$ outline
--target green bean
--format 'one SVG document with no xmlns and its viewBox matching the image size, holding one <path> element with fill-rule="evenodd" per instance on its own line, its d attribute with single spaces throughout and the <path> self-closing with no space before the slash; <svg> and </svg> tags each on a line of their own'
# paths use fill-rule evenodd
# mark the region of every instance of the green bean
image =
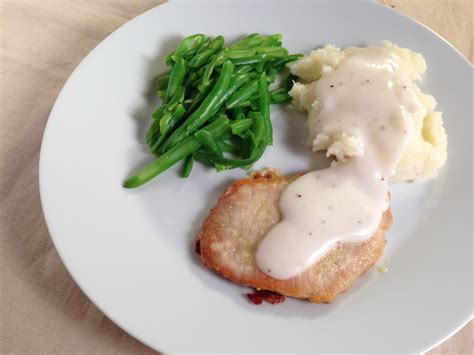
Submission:
<svg viewBox="0 0 474 355">
<path fill-rule="evenodd" d="M 221 164 L 215 163 L 214 166 L 216 171 L 219 172 L 229 169 L 226 166 Z"/>
<path fill-rule="evenodd" d="M 265 145 L 272 145 L 273 141 L 273 132 L 271 123 L 270 118 L 270 99 L 268 91 L 267 80 L 265 71 L 263 72 L 260 78 L 259 93 L 260 96 L 259 101 L 259 110 L 263 116 L 263 120 L 265 128 Z"/>
<path fill-rule="evenodd" d="M 166 152 L 153 162 L 151 163 L 124 182 L 123 186 L 127 188 L 132 188 L 140 186 L 149 181 L 192 153 L 199 149 L 202 145 L 192 136 L 182 141 L 179 145 L 175 146 Z M 217 137 L 225 135 L 229 130 L 229 121 L 225 117 L 206 126 L 201 130 L 209 132 L 212 136 Z"/>
<path fill-rule="evenodd" d="M 225 93 L 221 98 L 216 104 L 216 107 L 220 107 L 221 109 L 225 110 L 225 108 L 224 104 L 228 99 L 230 97 L 244 84 L 248 82 L 249 78 L 248 74 L 244 73 L 242 74 L 233 76 Z"/>
<path fill-rule="evenodd" d="M 209 86 L 210 86 L 210 78 L 216 64 L 216 60 L 215 58 L 209 62 L 204 68 L 205 68 L 203 76 L 199 79 L 199 83 L 197 85 L 198 90 L 202 92 L 203 91 Z"/>
<path fill-rule="evenodd" d="M 206 40 L 206 36 L 202 34 L 197 34 L 186 37 L 182 40 L 178 46 L 175 52 L 175 56 L 178 58 L 183 58 L 191 56 L 195 52 L 196 52 L 205 41 Z"/>
<path fill-rule="evenodd" d="M 250 117 L 253 121 L 252 129 L 252 134 L 251 136 L 253 141 L 253 145 L 256 147 L 260 145 L 260 143 L 264 140 L 265 136 L 265 128 L 263 116 L 260 112 L 259 112 L 254 111 L 249 114 L 249 119 Z"/>
<path fill-rule="evenodd" d="M 175 60 L 175 54 L 176 53 L 173 52 L 169 53 L 165 59 L 165 64 L 169 66 L 173 64 L 174 64 Z"/>
<path fill-rule="evenodd" d="M 259 46 L 268 46 L 277 45 L 275 46 L 281 45 L 281 38 L 282 38 L 281 34 L 266 36 L 256 34 L 254 35 L 248 36 L 242 40 L 229 47 L 229 50 L 233 50 L 249 48 Z"/>
<path fill-rule="evenodd" d="M 242 74 L 249 72 L 253 70 L 253 67 L 250 65 L 241 65 L 243 66 L 239 66 L 235 71 L 236 76 L 237 75 Z"/>
<path fill-rule="evenodd" d="M 189 119 L 190 124 L 187 128 L 186 131 L 191 134 L 195 132 L 210 116 L 215 114 L 223 104 L 226 97 L 230 95 L 242 85 L 247 79 L 245 75 L 241 75 L 237 77 L 232 76 L 234 69 L 234 67 L 230 61 L 223 64 L 223 69 L 215 85 L 204 100 L 202 104 L 198 109 L 198 113 L 190 121 Z"/>
<path fill-rule="evenodd" d="M 225 113 L 226 111 L 224 106 L 221 106 L 216 112 L 214 115 L 214 116 L 225 115 Z M 210 123 L 211 118 L 209 121 Z M 227 115 L 226 116 L 227 118 Z"/>
<path fill-rule="evenodd" d="M 153 120 L 146 134 L 146 141 L 151 152 L 159 157 L 124 183 L 124 187 L 134 187 L 142 185 L 181 160 L 183 160 L 181 176 L 186 177 L 190 175 L 195 160 L 204 164 L 214 166 L 217 171 L 239 167 L 247 168 L 261 157 L 267 146 L 272 144 L 273 137 L 270 116 L 270 104 L 281 104 L 291 101 L 291 97 L 288 93 L 292 86 L 294 77 L 290 76 L 284 79 L 280 87 L 269 92 L 269 87 L 288 62 L 299 59 L 301 55 L 289 55 L 287 50 L 281 46 L 281 34 L 266 35 L 252 34 L 226 48 L 222 35 L 212 38 L 198 34 L 184 38 L 173 53 L 168 55 L 166 62 L 172 66 L 170 72 L 155 78 L 157 96 L 162 97 L 162 105 L 152 114 Z"/>
<path fill-rule="evenodd" d="M 194 68 L 199 67 L 207 63 L 212 56 L 213 55 L 222 48 L 222 47 L 224 43 L 224 37 L 220 36 L 218 36 L 211 41 L 206 49 L 199 53 L 194 56 L 189 63 L 190 68 Z"/>
<path fill-rule="evenodd" d="M 208 121 L 208 123 L 211 123 L 215 121 L 223 114 L 225 113 L 221 112 L 220 113 L 212 116 Z"/>
<path fill-rule="evenodd" d="M 229 59 L 226 56 L 227 51 L 228 53 L 228 48 L 223 48 L 217 55 L 215 59 L 215 66 L 214 70 L 217 72 L 219 72 L 222 70 L 222 66 L 225 61 Z"/>
<path fill-rule="evenodd" d="M 166 136 L 179 122 L 182 117 L 183 117 L 186 110 L 182 104 L 178 104 L 174 111 L 169 118 L 170 119 L 160 119 L 160 135 L 162 135 Z"/>
<path fill-rule="evenodd" d="M 156 110 L 152 113 L 152 118 L 155 119 L 159 119 L 166 111 L 168 107 L 168 105 L 164 104 L 166 105 L 162 105 Z"/>
<path fill-rule="evenodd" d="M 166 90 L 158 90 L 157 92 L 157 96 L 161 99 L 163 100 L 166 96 Z"/>
<path fill-rule="evenodd" d="M 169 104 L 165 104 L 156 109 L 152 114 L 153 121 L 152 124 L 148 130 L 146 136 L 146 142 L 149 147 L 150 146 L 156 135 L 159 131 L 159 121 L 161 120 L 162 116 L 166 114 L 170 109 L 170 105 Z M 171 103 L 173 104 L 177 100 L 173 99 Z M 177 97 L 176 94 L 174 98 L 178 98 Z"/>
<path fill-rule="evenodd" d="M 225 53 L 225 57 L 235 59 L 253 55 L 258 54 L 266 54 L 273 55 L 278 58 L 280 58 L 288 55 L 287 49 L 282 47 L 276 46 L 259 46 L 245 49 L 230 50 Z"/>
<path fill-rule="evenodd" d="M 247 108 L 251 106 L 251 104 L 250 100 L 245 100 L 247 101 L 242 101 L 238 103 L 234 106 L 232 107 L 234 108 L 238 108 L 242 109 Z"/>
<path fill-rule="evenodd" d="M 147 145 L 151 148 L 151 145 L 157 134 L 158 136 L 159 132 L 159 120 L 153 120 L 153 121 L 146 134 L 146 141 Z"/>
<path fill-rule="evenodd" d="M 152 179 L 172 166 L 196 150 L 201 146 L 198 141 L 191 137 L 191 138 L 184 141 L 178 146 L 174 147 L 144 168 L 128 179 L 124 182 L 123 186 L 127 188 L 132 188 L 140 186 Z"/>
<path fill-rule="evenodd" d="M 178 86 L 175 91 L 174 94 L 167 104 L 167 110 L 173 110 L 176 106 L 177 104 L 182 102 L 184 101 L 185 93 L 185 88 L 182 86 Z"/>
<path fill-rule="evenodd" d="M 239 155 L 240 153 L 240 149 L 232 145 L 225 142 L 220 142 L 220 141 L 216 143 L 218 144 L 220 149 L 224 152 L 230 153 L 235 155 Z"/>
<path fill-rule="evenodd" d="M 252 49 L 245 49 L 228 51 L 224 54 L 226 58 L 231 59 L 235 59 L 247 57 L 252 56 L 256 54 L 256 49 L 254 48 L 250 48 Z"/>
<path fill-rule="evenodd" d="M 257 64 L 255 63 L 263 62 L 265 59 L 266 58 L 262 55 L 252 55 L 247 57 L 235 58 L 231 59 L 232 63 L 239 66 L 242 65 Z"/>
<path fill-rule="evenodd" d="M 166 134 L 166 133 L 169 129 L 169 124 L 173 115 L 176 115 L 180 117 L 184 114 L 185 110 L 183 106 L 180 103 L 173 112 L 168 111 L 160 118 L 159 122 L 160 134 Z"/>
<path fill-rule="evenodd" d="M 170 76 L 169 74 L 165 74 L 160 76 L 155 79 L 155 83 L 157 90 L 162 90 L 166 89 L 169 81 Z"/>
<path fill-rule="evenodd" d="M 225 137 L 230 131 L 230 121 L 225 115 L 221 115 L 217 120 L 212 123 L 211 123 L 200 129 L 201 131 L 205 131 L 211 134 L 214 138 Z"/>
<path fill-rule="evenodd" d="M 198 80 L 200 80 L 200 77 L 197 71 L 195 70 L 191 70 L 187 77 L 184 85 L 185 87 L 194 86 L 193 84 Z"/>
<path fill-rule="evenodd" d="M 273 57 L 278 58 L 284 57 L 288 55 L 288 51 L 286 48 L 280 47 L 259 47 L 255 49 L 257 55 L 258 54 L 265 54 L 269 57 Z"/>
<path fill-rule="evenodd" d="M 273 68 L 271 68 L 266 72 L 267 74 L 267 83 L 269 84 L 273 84 L 271 83 L 275 82 L 278 72 Z"/>
<path fill-rule="evenodd" d="M 164 144 L 164 150 L 165 150 L 178 143 L 188 136 L 195 133 L 219 108 L 219 104 L 221 103 L 221 99 L 225 94 L 226 91 L 229 86 L 234 68 L 231 62 L 228 61 L 224 63 L 222 72 L 218 80 L 210 92 L 200 105 L 188 118 L 170 137 Z"/>
<path fill-rule="evenodd" d="M 245 117 L 243 110 L 240 108 L 236 108 L 229 110 L 230 117 L 233 118 L 234 120 L 240 118 L 241 116 Z"/>
<path fill-rule="evenodd" d="M 187 112 L 189 109 L 192 105 L 194 101 L 193 99 L 187 99 L 183 101 L 183 105 Z"/>
<path fill-rule="evenodd" d="M 287 92 L 288 91 L 284 88 L 277 88 L 275 89 L 270 91 L 269 94 L 272 95 L 286 94 Z"/>
<path fill-rule="evenodd" d="M 284 68 L 287 63 L 297 60 L 303 57 L 303 54 L 294 54 L 290 55 L 285 56 L 287 57 L 279 58 L 269 65 L 274 68 L 278 71 L 280 71 Z"/>
<path fill-rule="evenodd" d="M 266 62 L 267 61 L 264 60 L 260 61 L 255 64 L 255 68 L 258 73 L 260 73 L 264 71 L 264 67 Z M 260 55 L 263 56 L 265 55 Z M 267 80 L 268 82 L 268 77 Z"/>
<path fill-rule="evenodd" d="M 213 58 L 204 68 L 204 72 L 202 76 L 202 78 L 197 87 L 199 91 L 204 91 L 206 87 L 210 85 L 210 79 L 215 67 L 217 64 L 219 60 L 224 58 L 223 51 L 221 51 L 213 57 Z"/>
<path fill-rule="evenodd" d="M 288 94 L 288 89 L 284 87 L 282 87 L 274 90 L 270 91 L 270 99 L 272 104 L 280 104 L 287 103 L 292 101 L 292 97 Z M 286 86 L 286 83 L 283 84 Z"/>
<path fill-rule="evenodd" d="M 281 93 L 283 94 L 271 95 L 270 94 L 270 99 L 272 104 L 281 104 L 288 103 L 292 101 L 292 96 L 287 93 Z"/>
<path fill-rule="evenodd" d="M 207 158 L 215 164 L 220 164 L 226 166 L 226 168 L 230 168 L 243 167 L 248 166 L 256 162 L 263 154 L 265 150 L 265 144 L 262 144 L 256 148 L 248 158 L 242 159 L 235 159 L 223 157 L 215 155 L 205 154 Z"/>
<path fill-rule="evenodd" d="M 244 56 L 239 57 L 230 59 L 234 65 L 239 65 L 258 64 L 262 66 L 264 62 L 275 59 L 283 57 L 287 55 L 287 50 L 283 48 L 276 48 L 275 50 L 269 51 L 263 51 L 263 50 L 259 53 L 254 55 Z"/>
<path fill-rule="evenodd" d="M 195 54 L 198 54 L 202 52 L 207 49 L 211 41 L 211 38 L 209 37 L 208 36 L 205 40 L 199 47 L 196 51 Z"/>
<path fill-rule="evenodd" d="M 240 110 L 236 116 L 234 121 L 241 120 L 241 119 L 245 119 L 246 117 L 244 110 Z"/>
<path fill-rule="evenodd" d="M 251 97 L 254 93 L 258 91 L 259 85 L 259 81 L 255 80 L 244 85 L 237 91 L 229 97 L 225 103 L 228 110 L 234 107 L 238 107 L 238 104 L 245 101 Z"/>
<path fill-rule="evenodd" d="M 250 109 L 254 111 L 258 110 L 259 108 L 259 98 L 255 99 L 251 99 L 249 103 Z"/>
<path fill-rule="evenodd" d="M 230 45 L 229 50 L 247 48 L 258 45 L 263 41 L 263 36 L 258 34 L 254 33 L 237 42 L 231 46 Z"/>
<path fill-rule="evenodd" d="M 248 130 L 253 124 L 253 120 L 244 118 L 242 119 L 238 119 L 233 122 L 230 124 L 231 130 L 234 135 L 240 135 Z"/>
<path fill-rule="evenodd" d="M 212 166 L 210 167 L 214 166 L 214 163 L 209 159 L 207 155 L 200 150 L 199 150 L 194 153 L 194 160 L 195 160 L 205 165 Z"/>
<path fill-rule="evenodd" d="M 164 141 L 169 135 L 169 134 L 177 125 L 186 112 L 185 108 L 179 103 L 173 112 L 166 112 L 161 119 L 154 122 L 159 122 L 159 131 L 158 139 L 154 139 L 152 144 L 149 143 L 150 149 L 152 153 L 157 154 L 159 153 L 159 149 Z M 153 136 L 156 137 L 156 135 Z"/>
<path fill-rule="evenodd" d="M 209 132 L 202 130 L 195 133 L 194 136 L 199 143 L 203 146 L 209 149 L 214 153 L 218 155 L 222 155 L 222 151 L 213 137 Z"/>
<path fill-rule="evenodd" d="M 250 157 L 252 153 L 252 144 L 250 136 L 247 134 L 240 136 L 240 142 L 241 158 L 246 159 Z"/>
<path fill-rule="evenodd" d="M 187 59 L 200 49 L 201 49 L 206 40 L 205 36 L 201 34 L 197 34 L 186 37 L 178 44 L 176 51 L 171 53 L 166 57 L 165 61 L 166 65 L 171 65 L 176 62 L 178 58 L 182 58 Z"/>
<path fill-rule="evenodd" d="M 282 44 L 282 35 L 280 34 L 273 34 L 275 35 L 270 35 L 265 37 L 261 43 L 260 46 L 281 46 Z"/>
<path fill-rule="evenodd" d="M 191 154 L 186 157 L 181 176 L 184 178 L 190 177 L 189 176 L 193 167 L 194 158 L 194 154 Z"/>
<path fill-rule="evenodd" d="M 200 83 L 201 82 L 205 67 L 201 67 L 197 72 L 197 76 L 193 78 L 193 80 L 190 84 L 191 86 L 195 88 L 199 91 L 204 91 L 204 93 L 207 89 L 207 87 L 206 86 L 206 90 L 199 90 L 198 86 Z M 213 80 L 211 77 L 210 81 L 210 85 L 212 84 Z"/>
<path fill-rule="evenodd" d="M 178 58 L 171 72 L 164 103 L 168 103 L 168 102 L 174 95 L 177 89 L 182 85 L 186 71 L 186 63 L 184 59 Z"/>
<path fill-rule="evenodd" d="M 202 102 L 208 95 L 212 88 L 212 86 L 208 86 L 205 91 L 201 92 L 199 90 L 194 98 L 193 102 L 187 111 L 191 114 L 192 113 L 197 109 Z"/>
</svg>

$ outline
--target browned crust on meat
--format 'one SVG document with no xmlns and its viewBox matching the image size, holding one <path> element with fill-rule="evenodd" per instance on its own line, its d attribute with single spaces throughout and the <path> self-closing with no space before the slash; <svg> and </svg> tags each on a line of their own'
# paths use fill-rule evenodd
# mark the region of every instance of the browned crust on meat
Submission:
<svg viewBox="0 0 474 355">
<path fill-rule="evenodd" d="M 203 264 L 236 283 L 258 289 L 271 290 L 290 297 L 307 299 L 315 303 L 327 303 L 333 301 L 338 294 L 346 290 L 353 282 L 370 268 L 382 256 L 385 244 L 384 232 L 389 229 L 392 221 L 390 208 L 383 214 L 379 227 L 375 234 L 367 242 L 352 244 L 340 244 L 329 252 L 310 268 L 299 275 L 287 280 L 277 280 L 260 271 L 256 266 L 255 254 L 259 241 L 280 218 L 277 205 L 280 194 L 291 179 L 287 179 L 275 171 L 265 170 L 238 181 L 231 185 L 220 198 L 204 222 L 198 237 L 200 243 L 201 259 Z"/>
</svg>

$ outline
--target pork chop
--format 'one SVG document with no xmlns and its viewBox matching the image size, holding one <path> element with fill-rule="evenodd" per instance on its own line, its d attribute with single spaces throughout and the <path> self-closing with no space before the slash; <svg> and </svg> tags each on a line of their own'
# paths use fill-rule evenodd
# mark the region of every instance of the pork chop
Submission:
<svg viewBox="0 0 474 355">
<path fill-rule="evenodd" d="M 220 198 L 204 222 L 198 238 L 202 263 L 235 283 L 252 287 L 258 290 L 268 290 L 292 297 L 309 300 L 315 303 L 327 303 L 333 301 L 338 294 L 349 288 L 352 283 L 369 269 L 382 256 L 386 242 L 383 234 L 390 228 L 392 220 L 390 208 L 383 214 L 378 229 L 372 237 L 365 242 L 340 244 L 328 252 L 311 267 L 299 275 L 286 280 L 277 280 L 260 271 L 256 265 L 255 254 L 260 241 L 266 234 L 281 218 L 278 207 L 279 198 L 283 190 L 295 177 L 287 178 L 272 170 L 265 170 L 233 183 Z"/>
</svg>

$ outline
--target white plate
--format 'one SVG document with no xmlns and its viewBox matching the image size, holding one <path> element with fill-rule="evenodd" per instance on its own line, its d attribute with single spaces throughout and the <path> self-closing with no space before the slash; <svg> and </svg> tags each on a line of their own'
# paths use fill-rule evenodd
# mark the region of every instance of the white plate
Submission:
<svg viewBox="0 0 474 355">
<path fill-rule="evenodd" d="M 72 276 L 89 298 L 110 318 L 128 332 L 155 349 L 168 352 L 277 352 L 420 352 L 433 346 L 463 325 L 472 313 L 472 151 L 472 69 L 468 62 L 447 43 L 422 25 L 382 5 L 366 2 L 227 1 L 223 2 L 168 3 L 139 16 L 115 32 L 90 53 L 70 77 L 59 97 L 50 116 L 41 151 L 40 182 L 42 202 L 49 230 L 60 255 Z M 177 171 L 169 171 L 144 187 L 134 190 L 123 189 L 120 184 L 133 171 L 152 159 L 144 146 L 144 133 L 156 103 L 152 99 L 152 78 L 164 70 L 163 58 L 183 36 L 198 32 L 213 35 L 222 34 L 230 41 L 252 32 L 284 34 L 284 44 L 292 52 L 305 52 L 328 43 L 344 46 L 380 44 L 385 38 L 423 54 L 429 66 L 421 88 L 436 97 L 443 112 L 449 139 L 449 160 L 438 179 L 422 184 L 400 184 L 392 187 L 394 220 L 386 253 L 392 258 L 388 273 L 382 274 L 373 269 L 333 304 L 317 305 L 291 299 L 279 306 L 249 304 L 243 295 L 247 289 L 231 284 L 201 266 L 193 252 L 193 241 L 203 219 L 229 182 L 246 174 L 239 170 L 219 174 L 199 167 L 188 180 L 177 178 Z M 305 133 L 285 111 L 274 109 L 275 144 L 255 167 L 274 166 L 286 172 L 305 171 L 311 166 L 311 158 L 302 142 Z"/>
</svg>

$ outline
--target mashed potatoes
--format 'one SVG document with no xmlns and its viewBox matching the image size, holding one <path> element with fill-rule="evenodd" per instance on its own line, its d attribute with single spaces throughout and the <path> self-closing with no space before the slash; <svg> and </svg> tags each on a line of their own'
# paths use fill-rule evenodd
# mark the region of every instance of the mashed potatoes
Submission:
<svg viewBox="0 0 474 355">
<path fill-rule="evenodd" d="M 292 95 L 295 106 L 300 110 L 310 112 L 307 124 L 309 132 L 309 141 L 314 151 L 325 150 L 328 156 L 334 156 L 339 162 L 349 157 L 363 154 L 363 145 L 360 137 L 348 135 L 343 131 L 328 135 L 322 132 L 317 122 L 317 114 L 325 104 L 315 94 L 314 86 L 317 80 L 326 73 L 336 69 L 344 60 L 346 55 L 345 51 L 332 45 L 328 45 L 323 48 L 312 51 L 309 55 L 289 65 L 291 72 L 301 78 L 301 82 L 295 82 L 290 94 Z M 410 87 L 416 94 L 426 111 L 419 115 L 413 115 L 413 134 L 396 168 L 396 174 L 389 179 L 393 181 L 423 180 L 435 177 L 447 158 L 447 139 L 443 124 L 441 112 L 435 111 L 436 101 L 432 96 L 422 93 L 415 83 L 411 82 Z M 400 62 L 404 71 L 412 81 L 421 79 L 421 76 L 426 69 L 426 64 L 423 56 L 408 49 L 401 48 L 387 41 L 383 47 L 392 49 L 400 58 Z"/>
</svg>

